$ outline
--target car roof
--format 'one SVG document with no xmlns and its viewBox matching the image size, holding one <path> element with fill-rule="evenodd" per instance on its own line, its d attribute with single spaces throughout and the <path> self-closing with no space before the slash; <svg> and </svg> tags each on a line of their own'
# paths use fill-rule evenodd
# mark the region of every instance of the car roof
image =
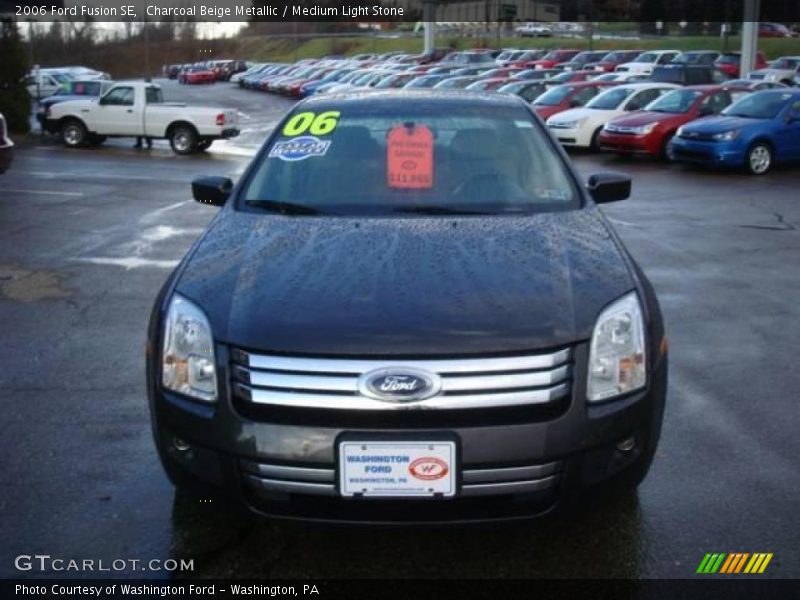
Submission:
<svg viewBox="0 0 800 600">
<path fill-rule="evenodd" d="M 649 82 L 636 82 L 632 83 L 625 83 L 615 87 L 627 88 L 636 90 L 645 89 L 660 88 L 664 87 L 669 88 L 679 88 L 684 87 L 678 85 L 669 83 Z M 614 89 L 613 87 L 610 89 Z"/>
<path fill-rule="evenodd" d="M 462 90 L 429 90 L 397 89 L 395 90 L 375 90 L 367 92 L 358 90 L 347 91 L 327 96 L 313 96 L 301 102 L 304 107 L 325 106 L 334 105 L 338 107 L 349 106 L 372 106 L 376 104 L 405 104 L 417 102 L 421 105 L 428 105 L 432 102 L 438 102 L 447 105 L 452 108 L 490 105 L 495 106 L 520 107 L 520 101 L 516 96 L 506 96 L 490 92 Z"/>
</svg>

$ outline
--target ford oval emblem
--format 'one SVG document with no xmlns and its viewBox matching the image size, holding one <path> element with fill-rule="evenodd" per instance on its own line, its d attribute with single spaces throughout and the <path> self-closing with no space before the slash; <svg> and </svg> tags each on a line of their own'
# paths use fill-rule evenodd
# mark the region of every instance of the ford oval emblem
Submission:
<svg viewBox="0 0 800 600">
<path fill-rule="evenodd" d="M 359 390 L 362 395 L 378 400 L 397 403 L 405 403 L 423 400 L 434 396 L 441 391 L 441 379 L 435 374 L 423 370 L 401 367 L 387 367 L 365 373 L 359 380 Z"/>
</svg>

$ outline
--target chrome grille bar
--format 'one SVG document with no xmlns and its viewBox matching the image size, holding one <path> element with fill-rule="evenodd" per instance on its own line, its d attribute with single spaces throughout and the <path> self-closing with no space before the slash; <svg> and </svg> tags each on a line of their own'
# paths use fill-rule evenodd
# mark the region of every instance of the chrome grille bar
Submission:
<svg viewBox="0 0 800 600">
<path fill-rule="evenodd" d="M 232 384 L 235 396 L 254 404 L 302 408 L 375 411 L 429 409 L 448 410 L 547 404 L 566 397 L 570 394 L 572 371 L 570 349 L 561 349 L 550 353 L 504 357 L 417 360 L 316 358 L 253 354 L 238 350 L 233 351 Z M 361 376 L 372 371 L 391 368 L 422 369 L 441 379 L 440 393 L 430 398 L 405 402 L 377 400 L 363 394 L 359 384 Z"/>
</svg>

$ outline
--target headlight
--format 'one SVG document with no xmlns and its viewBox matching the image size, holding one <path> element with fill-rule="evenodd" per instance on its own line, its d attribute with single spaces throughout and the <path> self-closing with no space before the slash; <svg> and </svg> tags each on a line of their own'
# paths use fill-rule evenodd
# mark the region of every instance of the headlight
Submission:
<svg viewBox="0 0 800 600">
<path fill-rule="evenodd" d="M 587 401 L 594 402 L 604 400 L 636 390 L 644 386 L 646 382 L 645 330 L 643 316 L 637 294 L 633 292 L 618 300 L 602 311 L 595 325 L 591 342 L 587 383 Z"/>
<path fill-rule="evenodd" d="M 217 398 L 215 360 L 211 327 L 204 313 L 195 305 L 186 299 L 176 294 L 170 302 L 165 322 L 162 356 L 162 384 L 166 388 L 205 402 L 215 402 Z"/>
<path fill-rule="evenodd" d="M 719 141 L 731 141 L 739 137 L 740 131 L 738 130 L 732 130 L 727 132 L 716 134 L 713 137 L 714 140 Z"/>
<path fill-rule="evenodd" d="M 651 123 L 649 124 L 633 128 L 632 127 L 632 131 L 637 134 L 647 134 L 651 133 L 656 126 L 656 123 Z"/>
<path fill-rule="evenodd" d="M 678 128 L 675 135 L 678 137 L 684 136 L 683 135 L 685 131 L 685 127 L 682 126 Z"/>
</svg>

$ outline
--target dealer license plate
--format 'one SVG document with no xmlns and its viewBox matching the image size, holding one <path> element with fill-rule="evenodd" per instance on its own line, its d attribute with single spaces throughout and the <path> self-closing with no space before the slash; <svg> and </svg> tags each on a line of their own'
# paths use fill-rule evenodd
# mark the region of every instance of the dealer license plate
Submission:
<svg viewBox="0 0 800 600">
<path fill-rule="evenodd" d="M 413 497 L 454 496 L 456 492 L 456 444 L 451 441 L 428 442 L 412 441 L 370 442 L 342 441 L 339 447 L 339 486 L 341 495 L 347 497 L 359 496 L 372 497 Z"/>
</svg>

